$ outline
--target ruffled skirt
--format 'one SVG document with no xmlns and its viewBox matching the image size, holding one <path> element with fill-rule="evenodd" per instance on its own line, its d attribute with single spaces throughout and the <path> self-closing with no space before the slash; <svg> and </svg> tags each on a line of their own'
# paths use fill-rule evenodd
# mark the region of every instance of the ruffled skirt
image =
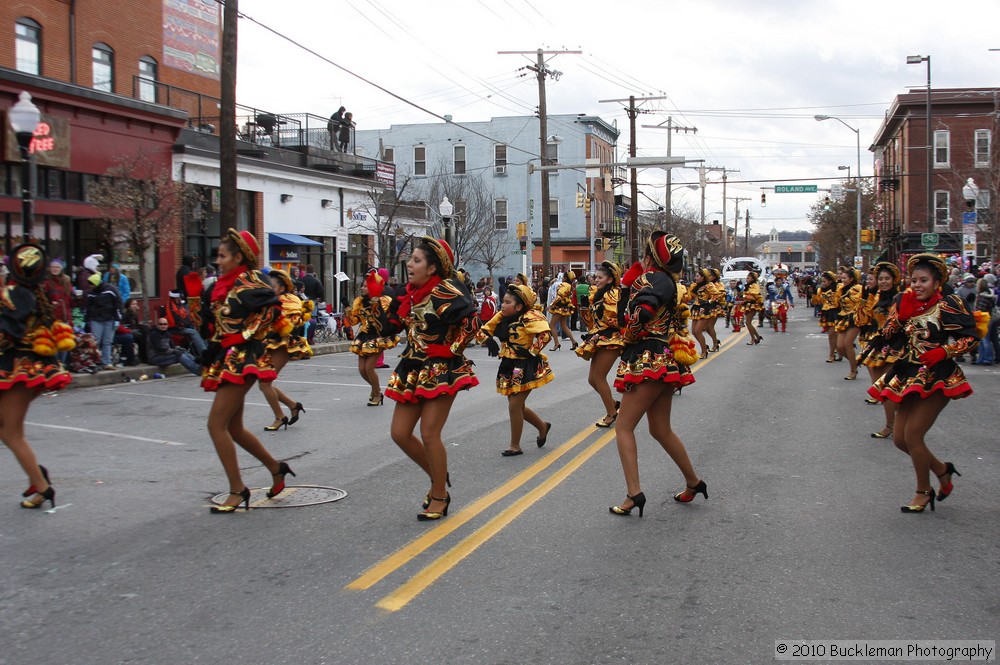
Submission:
<svg viewBox="0 0 1000 665">
<path fill-rule="evenodd" d="M 291 335 L 283 338 L 267 338 L 264 343 L 264 347 L 268 352 L 284 348 L 289 354 L 290 360 L 300 360 L 307 359 L 313 355 L 313 351 L 304 337 Z"/>
<path fill-rule="evenodd" d="M 474 372 L 472 361 L 463 356 L 453 356 L 449 358 L 430 358 L 422 359 L 403 358 L 388 380 L 385 396 L 402 403 L 418 403 L 422 400 L 431 399 L 445 395 L 454 395 L 479 384 Z"/>
<path fill-rule="evenodd" d="M 399 343 L 399 336 L 382 337 L 366 334 L 360 334 L 352 343 L 350 347 L 351 352 L 363 357 L 380 354 L 386 350 L 396 347 Z"/>
<path fill-rule="evenodd" d="M 836 320 L 835 329 L 838 332 L 845 332 L 851 328 L 856 326 L 855 317 L 853 314 L 843 315 L 838 315 Z"/>
<path fill-rule="evenodd" d="M 694 383 L 695 379 L 689 367 L 676 361 L 668 343 L 662 340 L 642 340 L 624 347 L 616 373 L 614 388 L 620 392 L 626 392 L 633 386 L 646 381 L 655 381 L 681 387 Z"/>
<path fill-rule="evenodd" d="M 574 352 L 581 358 L 589 362 L 598 350 L 611 350 L 620 355 L 625 344 L 624 341 L 617 332 L 610 333 L 606 331 L 586 335 Z"/>
<path fill-rule="evenodd" d="M 573 305 L 554 305 L 549 307 L 550 314 L 554 314 L 564 316 L 572 316 L 576 309 Z"/>
<path fill-rule="evenodd" d="M 543 354 L 538 356 L 531 356 L 527 358 L 502 358 L 499 367 L 496 382 L 497 393 L 504 395 L 510 395 L 535 389 L 552 381 L 554 376 L 546 356 Z"/>
<path fill-rule="evenodd" d="M 59 390 L 66 387 L 71 381 L 71 375 L 62 365 L 55 356 L 40 356 L 28 351 L 21 351 L 11 350 L 0 355 L 0 390 L 8 390 L 17 385 L 47 390 Z"/>
<path fill-rule="evenodd" d="M 244 384 L 249 377 L 266 382 L 273 381 L 277 375 L 271 363 L 270 357 L 260 340 L 250 340 L 245 343 L 233 346 L 227 349 L 214 342 L 208 346 L 202 359 L 205 364 L 202 373 L 201 387 L 208 392 L 215 392 L 222 383 Z"/>
<path fill-rule="evenodd" d="M 914 394 L 924 398 L 935 392 L 940 391 L 950 399 L 959 399 L 971 395 L 973 391 L 960 367 L 951 359 L 946 359 L 929 368 L 925 366 L 906 361 L 895 362 L 868 390 L 869 395 L 880 401 L 889 400 L 899 404 L 907 395 Z"/>
<path fill-rule="evenodd" d="M 836 311 L 832 309 L 825 309 L 821 310 L 818 324 L 823 331 L 824 332 L 829 332 L 829 330 L 834 329 L 836 324 Z"/>
</svg>

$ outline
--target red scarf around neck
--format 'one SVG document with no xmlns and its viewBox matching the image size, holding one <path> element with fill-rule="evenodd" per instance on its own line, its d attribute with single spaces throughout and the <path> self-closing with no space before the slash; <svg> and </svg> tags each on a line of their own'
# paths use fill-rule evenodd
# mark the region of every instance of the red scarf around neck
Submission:
<svg viewBox="0 0 1000 665">
<path fill-rule="evenodd" d="M 406 317 L 414 304 L 423 301 L 442 280 L 439 276 L 433 274 L 423 286 L 416 288 L 411 284 L 407 284 L 405 293 L 400 298 L 400 306 L 398 310 L 398 315 L 401 319 Z"/>
<path fill-rule="evenodd" d="M 249 271 L 249 267 L 244 264 L 218 277 L 213 286 L 211 294 L 211 301 L 216 302 L 222 300 L 226 296 L 233 286 L 237 278 L 241 275 Z"/>
<path fill-rule="evenodd" d="M 923 302 L 917 300 L 915 293 L 911 290 L 907 290 L 902 294 L 897 311 L 897 316 L 899 320 L 904 322 L 915 316 L 921 315 L 942 299 L 940 291 L 936 292 L 927 300 Z"/>
</svg>

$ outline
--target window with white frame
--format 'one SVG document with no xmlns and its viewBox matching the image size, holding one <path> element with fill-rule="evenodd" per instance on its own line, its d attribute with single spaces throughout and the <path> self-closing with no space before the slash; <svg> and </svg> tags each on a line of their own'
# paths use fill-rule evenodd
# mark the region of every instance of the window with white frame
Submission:
<svg viewBox="0 0 1000 665">
<path fill-rule="evenodd" d="M 156 103 L 157 99 L 157 88 L 156 84 L 158 73 L 158 68 L 157 61 L 149 56 L 142 56 L 139 61 L 138 88 L 139 99 L 146 102 Z"/>
<path fill-rule="evenodd" d="M 935 228 L 949 228 L 950 222 L 950 194 L 948 191 L 940 190 L 934 192 L 935 210 Z"/>
<path fill-rule="evenodd" d="M 990 167 L 991 143 L 991 131 L 988 129 L 980 129 L 975 131 L 975 167 Z"/>
<path fill-rule="evenodd" d="M 383 147 L 382 152 L 382 157 L 381 161 L 390 163 L 394 163 L 394 149 L 391 147 Z"/>
<path fill-rule="evenodd" d="M 507 144 L 496 144 L 494 147 L 495 156 L 494 157 L 495 175 L 506 175 L 507 171 Z"/>
<path fill-rule="evenodd" d="M 950 164 L 950 130 L 935 130 L 933 136 L 934 164 L 934 168 L 947 168 Z"/>
<path fill-rule="evenodd" d="M 508 203 L 506 199 L 495 199 L 495 221 L 494 226 L 496 230 L 507 230 L 508 226 Z"/>
<path fill-rule="evenodd" d="M 15 58 L 15 67 L 17 71 L 40 76 L 41 48 L 41 25 L 29 18 L 20 18 L 16 21 L 15 32 L 16 37 Z"/>
<path fill-rule="evenodd" d="M 453 150 L 454 154 L 454 166 L 453 171 L 455 175 L 466 175 L 466 146 L 462 145 L 455 145 Z"/>
<path fill-rule="evenodd" d="M 546 153 L 544 163 L 547 165 L 554 165 L 558 163 L 559 157 L 559 144 L 555 143 L 547 143 L 546 148 Z M 558 175 L 559 171 L 557 170 L 549 171 L 549 176 Z"/>
<path fill-rule="evenodd" d="M 106 92 L 114 92 L 114 52 L 112 48 L 106 44 L 102 43 L 96 43 L 92 48 L 92 86 L 94 89 Z"/>
<path fill-rule="evenodd" d="M 413 147 L 413 172 L 414 176 L 426 176 L 426 147 L 421 145 Z"/>
<path fill-rule="evenodd" d="M 550 198 L 549 203 L 549 209 L 548 213 L 549 217 L 549 226 L 552 231 L 559 228 L 559 198 Z"/>
</svg>

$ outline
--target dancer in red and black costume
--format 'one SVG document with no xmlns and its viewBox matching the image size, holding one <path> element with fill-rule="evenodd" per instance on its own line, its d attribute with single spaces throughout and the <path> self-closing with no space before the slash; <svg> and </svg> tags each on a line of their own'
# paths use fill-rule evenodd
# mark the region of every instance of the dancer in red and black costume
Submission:
<svg viewBox="0 0 1000 665">
<path fill-rule="evenodd" d="M 899 291 L 901 276 L 900 269 L 890 262 L 880 262 L 871 268 L 869 279 L 874 279 L 874 286 L 866 288 L 866 297 L 863 306 L 859 308 L 859 323 L 861 330 L 862 350 L 858 357 L 858 362 L 867 368 L 873 384 L 883 375 L 898 358 L 900 349 L 887 346 L 877 334 L 886 321 Z M 890 400 L 882 401 L 885 419 L 885 425 L 881 430 L 871 433 L 871 438 L 884 439 L 892 437 L 896 405 Z M 878 404 L 879 401 L 869 396 L 865 401 L 870 404 Z"/>
<path fill-rule="evenodd" d="M 355 300 L 351 309 L 351 319 L 360 324 L 358 332 L 350 347 L 350 351 L 358 356 L 358 369 L 361 376 L 372 388 L 367 406 L 379 406 L 383 404 L 383 398 L 376 369 L 378 362 L 385 350 L 396 347 L 399 342 L 398 335 L 388 333 L 388 313 L 393 300 L 392 296 L 385 294 L 385 281 L 376 268 L 371 268 L 368 272 L 360 295 Z"/>
<path fill-rule="evenodd" d="M 245 397 L 255 380 L 272 381 L 277 376 L 262 340 L 274 329 L 283 336 L 292 328 L 281 316 L 281 301 L 264 274 L 256 270 L 260 249 L 251 232 L 229 229 L 219 245 L 217 256 L 220 276 L 202 298 L 204 338 L 210 340 L 202 359 L 203 369 L 201 385 L 205 391 L 215 393 L 208 419 L 208 430 L 229 482 L 229 496 L 222 505 L 210 507 L 212 513 L 232 513 L 243 503 L 248 511 L 251 493 L 242 479 L 236 451 L 237 444 L 263 464 L 272 475 L 272 486 L 266 495 L 273 497 L 285 488 L 285 475 L 295 475 L 286 463 L 275 460 L 257 437 L 244 427 L 243 416 Z"/>
<path fill-rule="evenodd" d="M 927 506 L 933 511 L 935 502 L 945 500 L 953 490 L 952 476 L 959 474 L 952 462 L 941 462 L 927 447 L 925 436 L 950 400 L 966 397 L 974 392 L 954 357 L 974 351 L 979 342 L 975 329 L 975 321 L 961 297 L 954 294 L 942 295 L 941 289 L 949 274 L 949 268 L 938 255 L 926 253 L 912 256 L 907 263 L 910 287 L 898 298 L 898 303 L 890 312 L 872 345 L 883 344 L 900 350 L 900 356 L 867 392 L 874 398 L 897 403 L 893 436 L 895 446 L 910 456 L 916 476 L 916 495 L 909 505 L 900 506 L 903 513 L 923 512 Z M 929 471 L 939 477 L 940 489 L 936 495 L 930 485 Z"/>
<path fill-rule="evenodd" d="M 430 478 L 432 485 L 417 520 L 437 520 L 447 515 L 451 498 L 446 489 L 449 480 L 447 454 L 442 437 L 442 431 L 457 393 L 478 385 L 471 361 L 464 356 L 464 349 L 478 331 L 477 303 L 465 283 L 455 272 L 453 251 L 445 241 L 425 236 L 407 261 L 408 284 L 404 293 L 396 298 L 389 319 L 389 331 L 407 330 L 407 345 L 400 357 L 400 362 L 388 380 L 385 396 L 396 402 L 391 425 L 391 438 Z M 420 422 L 420 438 L 413 433 Z"/>
<path fill-rule="evenodd" d="M 32 244 L 22 244 L 11 253 L 10 275 L 13 285 L 0 284 L 0 438 L 11 451 L 26 474 L 30 485 L 21 495 L 26 499 L 19 504 L 24 508 L 38 509 L 48 500 L 54 509 L 55 490 L 50 483 L 47 468 L 38 464 L 35 454 L 24 435 L 24 421 L 31 402 L 44 390 L 60 390 L 70 383 L 71 377 L 56 357 L 57 351 L 69 351 L 75 346 L 73 329 L 54 317 L 53 308 L 40 285 L 44 278 L 48 262 L 42 248 Z"/>
<path fill-rule="evenodd" d="M 687 312 L 678 278 L 683 268 L 683 247 L 676 236 L 654 231 L 647 242 L 643 261 L 633 265 L 622 279 L 622 285 L 629 288 L 622 336 L 625 343 L 618 368 L 615 388 L 623 393 L 616 426 L 616 442 L 626 482 L 627 496 L 624 503 L 608 508 L 613 515 L 629 515 L 634 507 L 642 517 L 646 498 L 640 486 L 635 429 L 644 414 L 647 418 L 649 431 L 683 473 L 686 488 L 673 496 L 677 502 L 690 503 L 699 492 L 707 498 L 707 485 L 695 472 L 684 445 L 671 427 L 672 396 L 676 389 L 695 382 L 689 366 L 698 360 L 694 341 L 687 333 Z"/>
</svg>

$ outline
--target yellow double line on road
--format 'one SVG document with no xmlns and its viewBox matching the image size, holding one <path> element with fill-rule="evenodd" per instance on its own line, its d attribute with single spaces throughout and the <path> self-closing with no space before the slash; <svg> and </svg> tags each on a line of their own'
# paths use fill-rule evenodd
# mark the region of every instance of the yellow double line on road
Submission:
<svg viewBox="0 0 1000 665">
<path fill-rule="evenodd" d="M 614 429 L 605 433 L 564 466 L 455 546 L 437 558 L 390 594 L 376 603 L 377 607 L 390 611 L 398 611 L 466 557 L 512 522 L 531 506 L 560 484 L 614 438 Z M 575 435 L 552 454 L 536 462 L 494 490 L 473 502 L 469 506 L 374 565 L 344 588 L 350 590 L 362 591 L 370 588 L 421 554 L 496 503 L 524 485 L 530 480 L 570 452 L 594 433 L 596 428 L 590 426 Z M 699 362 L 691 371 L 696 372 L 746 336 L 742 334 L 729 337 L 719 353 Z"/>
</svg>

